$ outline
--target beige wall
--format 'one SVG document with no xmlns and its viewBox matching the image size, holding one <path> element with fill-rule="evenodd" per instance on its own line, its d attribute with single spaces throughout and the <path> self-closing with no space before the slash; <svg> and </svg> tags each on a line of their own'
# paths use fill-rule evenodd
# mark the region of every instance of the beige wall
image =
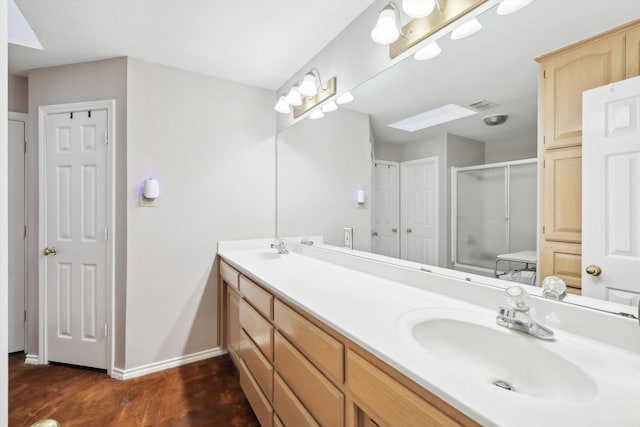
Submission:
<svg viewBox="0 0 640 427">
<path fill-rule="evenodd" d="M 216 273 L 212 268 L 218 240 L 271 237 L 275 235 L 275 131 L 274 92 L 136 60 L 130 59 L 128 65 L 128 108 L 127 183 L 127 292 L 126 365 L 127 369 L 215 347 L 217 342 Z M 138 189 L 142 181 L 150 175 L 160 181 L 161 194 L 156 208 L 138 207 Z"/>
<path fill-rule="evenodd" d="M 28 113 L 28 80 L 26 77 L 13 75 L 8 75 L 8 111 L 23 113 Z"/>
<path fill-rule="evenodd" d="M 343 247 L 343 227 L 354 228 L 354 249 L 369 251 L 371 247 L 371 180 L 370 155 L 371 149 L 369 119 L 368 115 L 344 109 L 326 114 L 321 120 L 304 120 L 279 133 L 277 144 L 278 172 L 278 235 L 284 237 L 311 235 L 322 235 L 326 243 Z M 357 189 L 365 189 L 365 204 L 359 206 L 356 201 Z"/>
<path fill-rule="evenodd" d="M 126 158 L 127 136 L 126 110 L 127 106 L 126 84 L 127 62 L 125 57 L 115 59 L 39 69 L 30 71 L 28 76 L 29 96 L 29 137 L 27 151 L 27 245 L 28 249 L 27 300 L 28 319 L 27 324 L 28 332 L 27 351 L 31 354 L 38 354 L 38 266 L 40 254 L 38 235 L 38 106 L 100 100 L 115 99 L 115 117 L 116 129 L 115 142 L 116 164 L 116 229 L 115 238 L 116 248 L 115 269 L 116 317 L 114 326 L 116 342 L 115 349 L 115 367 L 124 366 L 124 344 L 126 272 L 126 194 L 124 190 L 126 186 Z"/>
<path fill-rule="evenodd" d="M 500 162 L 533 158 L 537 157 L 537 133 L 535 128 L 528 130 L 523 129 L 521 136 L 514 138 L 487 141 L 485 155 L 486 163 L 496 163 Z"/>
</svg>

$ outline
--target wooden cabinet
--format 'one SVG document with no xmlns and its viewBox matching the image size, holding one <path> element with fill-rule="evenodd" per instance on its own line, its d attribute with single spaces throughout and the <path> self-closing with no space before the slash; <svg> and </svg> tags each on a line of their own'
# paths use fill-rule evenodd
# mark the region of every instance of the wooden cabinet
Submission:
<svg viewBox="0 0 640 427">
<path fill-rule="evenodd" d="M 239 306 L 240 296 L 235 291 L 228 289 L 226 294 L 227 296 L 227 320 L 226 325 L 227 347 L 229 352 L 235 363 L 238 363 L 239 358 L 238 354 L 240 347 L 241 336 L 240 334 L 239 311 Z"/>
<path fill-rule="evenodd" d="M 581 279 L 582 183 L 582 93 L 587 90 L 635 76 L 640 74 L 640 19 L 610 31 L 543 56 L 537 59 L 541 66 L 540 93 L 540 153 L 543 166 L 540 176 L 540 227 L 541 231 L 540 256 L 538 267 L 540 280 L 549 275 L 561 276 L 574 293 L 579 293 Z"/>
</svg>

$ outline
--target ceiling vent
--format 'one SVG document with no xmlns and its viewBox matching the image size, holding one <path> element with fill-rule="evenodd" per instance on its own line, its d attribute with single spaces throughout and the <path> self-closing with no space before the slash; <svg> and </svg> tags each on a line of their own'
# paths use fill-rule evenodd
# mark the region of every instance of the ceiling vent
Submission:
<svg viewBox="0 0 640 427">
<path fill-rule="evenodd" d="M 482 111 L 490 109 L 498 106 L 498 104 L 493 102 L 482 99 L 482 100 L 477 101 L 468 105 L 471 108 L 478 111 Z"/>
<path fill-rule="evenodd" d="M 488 126 L 495 126 L 500 125 L 506 122 L 508 116 L 503 114 L 493 114 L 495 115 L 490 115 L 483 118 L 484 123 Z"/>
</svg>

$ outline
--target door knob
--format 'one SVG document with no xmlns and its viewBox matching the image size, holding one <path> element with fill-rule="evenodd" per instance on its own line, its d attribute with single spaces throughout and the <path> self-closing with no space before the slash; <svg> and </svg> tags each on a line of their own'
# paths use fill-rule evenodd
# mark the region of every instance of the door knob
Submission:
<svg viewBox="0 0 640 427">
<path fill-rule="evenodd" d="M 411 228 L 407 228 L 406 231 L 407 233 L 411 233 L 412 231 L 412 229 Z"/>
<path fill-rule="evenodd" d="M 593 265 L 593 264 L 586 267 L 585 272 L 589 275 L 594 276 L 598 276 L 600 275 L 602 271 L 600 267 L 597 265 Z"/>
<path fill-rule="evenodd" d="M 397 233 L 397 228 L 392 228 L 392 230 L 390 230 L 394 233 Z"/>
<path fill-rule="evenodd" d="M 53 255 L 54 257 L 57 253 L 57 249 L 54 247 L 47 247 L 43 250 L 43 254 L 46 256 Z"/>
<path fill-rule="evenodd" d="M 372 230 L 371 235 L 375 237 L 376 236 L 378 236 L 378 233 L 374 231 L 373 232 Z"/>
</svg>

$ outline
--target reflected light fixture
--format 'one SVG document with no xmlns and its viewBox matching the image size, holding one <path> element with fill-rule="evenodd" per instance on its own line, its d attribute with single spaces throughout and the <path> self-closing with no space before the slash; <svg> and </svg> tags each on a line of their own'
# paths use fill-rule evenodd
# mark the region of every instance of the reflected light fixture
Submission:
<svg viewBox="0 0 640 427">
<path fill-rule="evenodd" d="M 311 97 L 315 96 L 318 92 L 318 82 L 320 87 L 323 91 L 327 89 L 323 84 L 319 71 L 315 68 L 310 70 L 310 71 L 306 73 L 301 84 L 299 88 L 301 94 L 306 97 Z"/>
<path fill-rule="evenodd" d="M 442 50 L 441 49 L 435 40 L 434 42 L 430 43 L 418 51 L 414 54 L 414 58 L 421 61 L 431 59 L 440 54 Z"/>
<path fill-rule="evenodd" d="M 294 106 L 298 106 L 302 105 L 302 98 L 299 87 L 295 84 L 290 90 L 287 96 L 286 95 L 286 100 L 290 105 Z"/>
<path fill-rule="evenodd" d="M 309 118 L 312 119 L 320 119 L 324 117 L 324 115 L 321 109 L 316 109 L 309 114 Z"/>
<path fill-rule="evenodd" d="M 502 0 L 499 4 L 497 10 L 497 15 L 507 15 L 511 13 L 515 12 L 523 8 L 532 2 L 534 0 Z"/>
<path fill-rule="evenodd" d="M 434 9 L 436 4 L 436 0 L 402 0 L 402 8 L 405 14 L 412 18 L 416 19 L 423 18 L 429 15 Z"/>
<path fill-rule="evenodd" d="M 287 114 L 291 112 L 290 104 L 287 101 L 285 96 L 280 96 L 278 101 L 274 108 L 277 112 L 284 114 Z"/>
<path fill-rule="evenodd" d="M 371 32 L 371 37 L 377 44 L 387 45 L 392 43 L 398 39 L 401 34 L 400 16 L 397 7 L 394 2 L 389 2 L 380 12 L 375 26 Z"/>
<path fill-rule="evenodd" d="M 451 32 L 451 40 L 457 40 L 465 38 L 475 33 L 480 30 L 482 26 L 479 21 L 475 18 L 473 18 L 458 27 Z"/>
<path fill-rule="evenodd" d="M 321 111 L 324 113 L 328 113 L 334 111 L 338 109 L 338 107 L 334 101 L 332 100 L 325 104 L 321 107 Z"/>
<path fill-rule="evenodd" d="M 352 102 L 354 99 L 353 95 L 349 92 L 345 92 L 345 93 L 337 97 L 336 102 L 339 105 L 343 105 Z"/>
</svg>

